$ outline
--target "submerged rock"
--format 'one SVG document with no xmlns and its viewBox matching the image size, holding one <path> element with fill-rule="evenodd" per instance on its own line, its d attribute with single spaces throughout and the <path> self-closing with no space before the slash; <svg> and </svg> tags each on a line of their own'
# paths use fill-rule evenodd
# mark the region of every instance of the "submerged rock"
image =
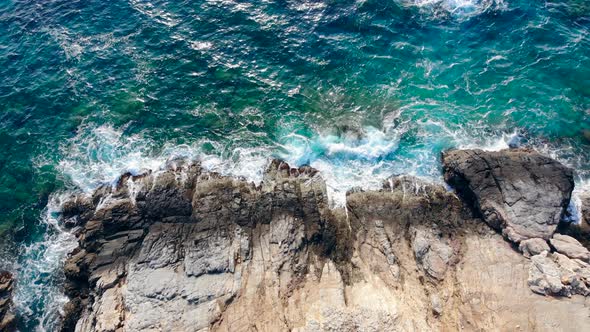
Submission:
<svg viewBox="0 0 590 332">
<path fill-rule="evenodd" d="M 531 238 L 540 238 L 548 240 L 556 230 L 557 226 L 569 203 L 574 185 L 572 170 L 556 161 L 531 150 L 523 149 L 515 149 L 493 152 L 478 150 L 456 150 L 443 153 L 444 178 L 470 206 L 491 226 L 501 231 L 507 238 L 516 243 Z"/>
<path fill-rule="evenodd" d="M 550 254 L 534 242 L 522 241 L 523 250 L 533 255 L 530 262 L 481 221 L 473 218 L 458 198 L 443 187 L 406 176 L 389 178 L 380 191 L 353 190 L 346 194 L 346 209 L 332 209 L 328 205 L 325 183 L 318 172 L 310 167 L 293 168 L 281 161 L 271 161 L 260 185 L 202 170 L 199 165 L 177 162 L 161 172 L 123 178 L 115 188 L 102 188 L 94 194 L 92 204 L 71 204 L 78 215 L 68 216 L 79 221 L 79 248 L 72 253 L 65 264 L 67 303 L 62 324 L 63 331 L 169 330 L 173 331 L 232 330 L 306 331 L 492 330 L 507 326 L 520 326 L 526 330 L 548 330 L 568 327 L 583 329 L 590 326 L 590 317 L 576 314 L 584 310 L 584 301 L 574 298 L 554 303 L 531 292 L 524 281 L 537 293 L 551 295 L 583 294 L 587 279 L 585 263 L 556 253 Z"/>
</svg>

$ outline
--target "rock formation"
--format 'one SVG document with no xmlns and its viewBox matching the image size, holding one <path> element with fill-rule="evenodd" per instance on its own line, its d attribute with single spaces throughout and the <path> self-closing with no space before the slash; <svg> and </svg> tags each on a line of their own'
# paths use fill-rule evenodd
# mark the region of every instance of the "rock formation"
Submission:
<svg viewBox="0 0 590 332">
<path fill-rule="evenodd" d="M 276 160 L 269 165 L 262 183 L 257 186 L 242 180 L 204 171 L 199 165 L 175 160 L 164 170 L 136 176 L 124 174 L 115 187 L 101 187 L 91 196 L 75 195 L 64 206 L 62 216 L 79 238 L 79 248 L 71 254 L 64 268 L 68 279 L 65 289 L 71 300 L 66 306 L 62 329 L 66 331 L 252 331 L 360 331 L 535 330 L 584 330 L 590 326 L 585 289 L 588 285 L 587 264 L 580 259 L 566 256 L 580 250 L 572 241 L 555 236 L 557 253 L 546 242 L 554 232 L 537 225 L 531 233 L 518 218 L 531 209 L 522 204 L 535 203 L 529 193 L 521 192 L 523 203 L 498 205 L 510 218 L 504 222 L 522 238 L 535 233 L 537 241 L 520 243 L 529 260 L 481 220 L 474 217 L 462 202 L 444 187 L 404 176 L 387 179 L 380 191 L 351 190 L 346 196 L 346 209 L 329 209 L 324 181 L 313 167 L 295 168 Z M 562 168 L 565 180 L 552 171 L 538 173 L 533 166 L 531 173 L 539 176 L 536 183 L 544 188 L 568 187 L 568 169 Z M 560 195 L 546 194 L 559 200 L 537 214 L 554 230 L 554 216 L 568 194 L 560 191 Z M 544 167 L 531 152 L 519 152 L 518 158 L 509 150 L 506 158 Z M 483 198 L 482 187 L 464 180 L 465 186 Z M 526 179 L 514 188 L 538 189 Z M 493 169 L 503 176 L 502 191 L 511 179 L 508 173 Z M 480 206 L 492 206 L 491 198 Z M 508 166 L 520 170 L 514 161 Z M 537 294 L 564 296 L 556 298 Z"/>
<path fill-rule="evenodd" d="M 586 262 L 590 262 L 590 253 L 580 242 L 573 238 L 569 236 L 560 234 L 555 234 L 549 242 L 555 249 L 558 252 L 565 255 L 570 258 L 574 259 L 578 259 Z"/>
<path fill-rule="evenodd" d="M 581 213 L 580 228 L 582 232 L 586 234 L 590 234 L 590 193 L 585 193 L 580 196 L 581 205 Z"/>
<path fill-rule="evenodd" d="M 531 238 L 550 239 L 569 204 L 574 185 L 573 171 L 555 160 L 526 149 L 515 149 L 496 152 L 487 152 L 480 150 L 455 150 L 443 154 L 444 177 L 447 182 L 456 189 L 459 195 L 478 212 L 489 225 L 500 230 L 507 238 L 516 243 Z"/>
<path fill-rule="evenodd" d="M 549 252 L 550 248 L 548 244 L 545 240 L 538 238 L 534 238 L 532 239 L 524 240 L 520 242 L 519 246 L 519 250 L 522 252 L 525 257 L 529 258 L 536 255 L 543 253 L 545 251 Z"/>
<path fill-rule="evenodd" d="M 0 331 L 13 331 L 15 328 L 15 316 L 12 310 L 12 302 L 13 280 L 11 273 L 4 271 L 0 271 Z"/>
</svg>

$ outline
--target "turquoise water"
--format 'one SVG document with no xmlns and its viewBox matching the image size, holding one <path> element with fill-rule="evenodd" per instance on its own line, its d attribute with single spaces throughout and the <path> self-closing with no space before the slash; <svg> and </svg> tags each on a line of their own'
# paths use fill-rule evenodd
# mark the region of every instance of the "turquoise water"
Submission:
<svg viewBox="0 0 590 332">
<path fill-rule="evenodd" d="M 159 167 L 168 157 L 183 156 L 200 159 L 206 167 L 258 181 L 269 156 L 281 157 L 296 165 L 308 163 L 321 170 L 327 181 L 334 204 L 340 204 L 345 190 L 353 186 L 375 187 L 389 174 L 409 173 L 440 182 L 439 153 L 450 147 L 500 149 L 512 144 L 528 144 L 578 169 L 577 190 L 583 190 L 590 175 L 590 2 L 581 0 L 539 1 L 503 0 L 241 1 L 226 0 L 196 1 L 71 1 L 0 1 L 0 222 L 2 237 L 0 267 L 15 270 L 19 280 L 16 300 L 23 330 L 52 329 L 62 298 L 60 291 L 59 263 L 75 243 L 70 235 L 58 229 L 59 194 L 69 190 L 89 191 L 101 183 L 114 181 L 122 171 Z"/>
</svg>

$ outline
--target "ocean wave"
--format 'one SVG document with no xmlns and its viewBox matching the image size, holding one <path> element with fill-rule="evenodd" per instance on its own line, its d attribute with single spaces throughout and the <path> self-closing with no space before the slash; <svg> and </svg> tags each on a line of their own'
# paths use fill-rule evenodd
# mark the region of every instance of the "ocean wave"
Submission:
<svg viewBox="0 0 590 332">
<path fill-rule="evenodd" d="M 42 216 L 42 220 L 45 230 L 41 240 L 32 243 L 23 247 L 20 262 L 14 269 L 18 282 L 14 295 L 14 302 L 16 310 L 19 316 L 28 318 L 28 325 L 36 321 L 36 331 L 56 331 L 63 306 L 68 300 L 60 287 L 63 283 L 64 278 L 62 266 L 65 258 L 77 245 L 77 240 L 74 235 L 62 228 L 59 219 L 62 202 L 69 194 L 61 192 L 52 194 Z"/>
<path fill-rule="evenodd" d="M 100 184 L 114 184 L 120 175 L 126 172 L 140 173 L 148 169 L 157 171 L 163 169 L 169 160 L 179 158 L 198 160 L 205 169 L 223 174 L 241 177 L 256 183 L 261 182 L 264 169 L 272 156 L 282 158 L 294 166 L 309 165 L 319 170 L 326 183 L 330 202 L 335 206 L 345 206 L 346 192 L 351 188 L 380 189 L 384 180 L 393 175 L 413 175 L 427 182 L 443 184 L 440 162 L 440 152 L 448 148 L 478 148 L 486 150 L 499 150 L 535 141 L 528 141 L 524 134 L 518 131 L 499 132 L 494 135 L 483 132 L 474 125 L 471 129 L 461 128 L 448 128 L 444 123 L 431 120 L 410 123 L 399 121 L 400 112 L 389 116 L 381 129 L 370 126 L 343 126 L 309 137 L 292 133 L 285 134 L 276 146 L 247 147 L 232 147 L 230 154 L 217 154 L 203 150 L 201 146 L 205 143 L 213 146 L 213 152 L 222 150 L 219 142 L 197 142 L 191 145 L 164 144 L 159 150 L 151 148 L 154 142 L 146 135 L 139 134 L 127 135 L 124 128 L 116 128 L 111 125 L 84 125 L 78 130 L 78 134 L 62 147 L 63 158 L 59 165 L 64 176 L 70 179 L 74 190 L 81 190 L 89 193 Z M 61 228 L 59 218 L 60 204 L 67 193 L 55 193 L 51 197 L 43 218 L 47 230 L 42 240 L 34 243 L 24 249 L 24 261 L 18 269 L 18 277 L 21 281 L 15 297 L 15 302 L 20 313 L 25 316 L 35 317 L 33 308 L 45 305 L 42 316 L 37 317 L 41 330 L 51 330 L 59 312 L 66 299 L 57 286 L 62 278 L 61 267 L 65 257 L 76 245 L 75 237 Z M 579 193 L 590 189 L 590 182 L 579 177 L 572 202 L 571 217 L 579 221 Z M 573 163 L 555 147 L 538 146 L 540 151 L 560 160 Z M 407 142 L 408 135 L 418 140 L 412 145 Z"/>
<path fill-rule="evenodd" d="M 392 173 L 393 169 L 387 170 L 386 158 L 398 148 L 401 135 L 403 130 L 387 132 L 370 126 L 362 127 L 345 127 L 337 128 L 335 133 L 320 134 L 312 138 L 294 134 L 286 134 L 281 141 L 281 150 L 277 155 L 292 165 L 309 165 L 319 170 L 327 185 L 329 197 L 333 204 L 340 206 L 344 205 L 346 191 L 354 187 L 362 187 L 366 189 L 374 189 L 380 187 L 384 178 L 388 176 L 385 172 Z"/>
<path fill-rule="evenodd" d="M 427 179 L 432 182 L 443 183 L 441 173 L 440 152 L 452 148 L 495 151 L 520 146 L 532 146 L 542 153 L 550 156 L 579 171 L 576 181 L 581 184 L 590 176 L 586 170 L 586 156 L 572 151 L 570 144 L 548 144 L 543 140 L 531 137 L 524 131 L 505 128 L 490 131 L 484 123 L 476 122 L 451 125 L 433 118 L 410 122 L 402 120 L 404 109 L 386 116 L 381 128 L 372 126 L 342 125 L 326 129 L 318 129 L 313 135 L 301 135 L 294 132 L 281 133 L 276 143 L 251 145 L 242 133 L 224 142 L 202 139 L 186 144 L 163 143 L 157 144 L 146 134 L 125 134 L 126 127 L 116 128 L 111 125 L 84 125 L 80 127 L 76 136 L 62 146 L 59 168 L 66 179 L 71 183 L 71 187 L 88 192 L 105 183 L 114 184 L 122 173 L 138 174 L 148 170 L 161 171 L 169 160 L 179 158 L 199 161 L 205 169 L 227 175 L 240 177 L 256 183 L 261 183 L 264 169 L 271 158 L 282 158 L 293 166 L 308 165 L 319 169 L 326 182 L 331 202 L 335 205 L 343 206 L 346 191 L 354 187 L 370 189 L 380 188 L 383 180 L 392 175 L 406 174 Z"/>
<path fill-rule="evenodd" d="M 193 147 L 186 145 L 164 145 L 156 155 L 153 150 L 154 143 L 141 134 L 129 135 L 124 134 L 125 128 L 116 128 L 109 124 L 97 126 L 93 125 L 84 125 L 78 129 L 78 134 L 70 140 L 62 145 L 61 150 L 62 159 L 57 166 L 61 171 L 75 187 L 87 192 L 91 191 L 100 185 L 107 183 L 114 184 L 121 174 L 128 172 L 139 174 L 146 170 L 157 170 L 162 168 L 167 160 L 180 157 L 194 159 L 196 155 Z"/>
<path fill-rule="evenodd" d="M 59 162 L 58 167 L 73 189 L 89 192 L 104 184 L 114 185 L 123 173 L 140 174 L 149 170 L 158 172 L 166 168 L 168 161 L 181 158 L 186 160 L 199 161 L 204 169 L 226 175 L 241 177 L 258 184 L 262 179 L 264 168 L 272 154 L 268 148 L 238 147 L 232 148 L 230 153 L 224 154 L 217 154 L 205 151 L 204 146 L 209 144 L 211 150 L 218 151 L 224 151 L 223 143 L 204 139 L 188 144 L 177 144 L 169 143 L 157 144 L 150 138 L 143 134 L 125 135 L 125 127 L 117 128 L 108 124 L 103 125 L 83 125 L 78 131 L 77 135 L 62 145 L 61 150 L 62 157 Z"/>
<path fill-rule="evenodd" d="M 350 126 L 344 125 L 308 136 L 285 132 L 275 145 L 245 146 L 236 143 L 244 140 L 236 138 L 229 143 L 201 140 L 188 144 L 176 145 L 172 143 L 155 144 L 146 134 L 125 135 L 125 128 L 116 128 L 110 125 L 84 125 L 78 130 L 78 134 L 60 148 L 63 156 L 59 164 L 59 168 L 72 187 L 89 193 L 102 184 L 115 184 L 120 175 L 127 172 L 139 174 L 149 170 L 157 171 L 164 169 L 169 160 L 181 158 L 197 161 L 207 170 L 243 178 L 255 183 L 261 183 L 264 169 L 271 158 L 283 159 L 293 166 L 309 165 L 320 170 L 328 188 L 330 201 L 337 206 L 344 205 L 345 192 L 354 187 L 369 189 L 380 188 L 383 180 L 392 175 L 406 174 L 427 179 L 433 182 L 442 183 L 440 160 L 440 152 L 449 148 L 478 148 L 495 151 L 520 145 L 525 138 L 517 131 L 490 133 L 473 124 L 468 128 L 461 126 L 450 128 L 444 123 L 430 119 L 413 123 L 400 121 L 400 113 L 389 117 L 381 129 L 371 126 Z"/>
</svg>

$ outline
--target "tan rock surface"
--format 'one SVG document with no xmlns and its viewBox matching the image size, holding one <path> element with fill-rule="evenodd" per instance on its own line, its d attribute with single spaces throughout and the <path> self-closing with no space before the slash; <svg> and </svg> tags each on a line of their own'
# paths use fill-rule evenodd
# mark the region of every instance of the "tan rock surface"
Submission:
<svg viewBox="0 0 590 332">
<path fill-rule="evenodd" d="M 533 293 L 528 284 L 531 261 L 523 256 L 481 220 L 473 219 L 460 200 L 441 186 L 432 185 L 407 177 L 389 179 L 380 191 L 354 191 L 347 194 L 347 209 L 328 209 L 325 184 L 312 168 L 294 169 L 276 160 L 270 166 L 262 185 L 257 187 L 243 181 L 203 172 L 197 165 L 175 164 L 161 174 L 122 178 L 117 189 L 102 189 L 92 202 L 76 197 L 77 206 L 90 207 L 93 211 L 80 210 L 82 223 L 79 235 L 81 249 L 73 253 L 66 266 L 68 281 L 66 289 L 72 301 L 68 304 L 63 330 L 90 331 L 488 331 L 578 331 L 590 328 L 589 303 L 584 296 L 559 297 L 543 296 Z M 574 276 L 558 283 L 584 282 L 583 266 L 572 260 L 551 256 L 551 263 L 557 267 L 561 277 Z"/>
</svg>

